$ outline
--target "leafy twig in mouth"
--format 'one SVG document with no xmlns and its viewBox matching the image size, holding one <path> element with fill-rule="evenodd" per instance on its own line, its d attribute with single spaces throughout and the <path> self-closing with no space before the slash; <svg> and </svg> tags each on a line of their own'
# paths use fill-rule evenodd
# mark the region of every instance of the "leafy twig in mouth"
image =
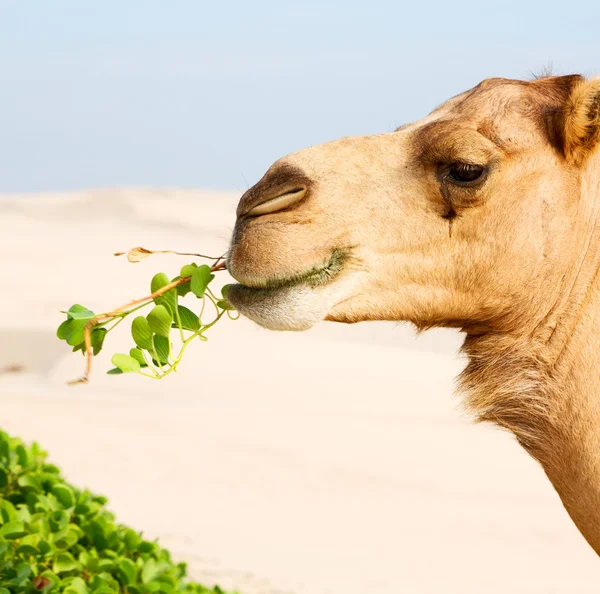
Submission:
<svg viewBox="0 0 600 594">
<path fill-rule="evenodd" d="M 74 305 L 67 313 L 67 320 L 60 326 L 57 335 L 78 350 L 84 350 L 86 357 L 85 375 L 69 384 L 87 383 L 91 374 L 93 358 L 100 350 L 106 334 L 120 323 L 125 317 L 152 302 L 156 304 L 147 318 L 140 318 L 147 328 L 143 348 L 132 327 L 132 333 L 137 346 L 130 351 L 130 355 L 115 355 L 112 362 L 118 367 L 110 372 L 119 373 L 134 371 L 151 378 L 159 379 L 176 370 L 185 349 L 195 336 L 205 340 L 203 333 L 217 322 L 223 315 L 233 309 L 227 300 L 225 293 L 226 287 L 222 289 L 223 299 L 217 299 L 208 287 L 216 272 L 226 270 L 226 264 L 222 256 L 213 259 L 213 266 L 190 264 L 181 268 L 181 275 L 169 281 L 167 276 L 161 272 L 152 279 L 152 293 L 142 298 L 133 300 L 108 312 L 97 315 L 81 305 Z M 202 302 L 203 312 L 205 294 L 215 304 L 217 315 L 213 322 L 203 325 L 199 317 L 188 309 L 178 304 L 178 296 L 193 292 Z M 129 261 L 137 262 L 155 253 L 163 253 L 207 257 L 200 254 L 190 254 L 167 250 L 153 251 L 138 247 L 127 252 Z M 175 360 L 171 360 L 171 343 L 169 336 L 171 326 L 178 326 L 182 342 L 182 348 Z M 168 354 L 159 355 L 155 341 L 157 337 L 167 343 Z M 193 332 L 187 339 L 184 334 L 184 329 Z M 153 375 L 140 371 L 147 366 Z M 105 328 L 112 320 L 117 320 L 110 328 Z M 81 329 L 84 322 L 83 339 L 81 341 Z M 149 363 L 148 354 L 154 366 Z M 185 313 L 186 319 L 181 321 Z"/>
</svg>

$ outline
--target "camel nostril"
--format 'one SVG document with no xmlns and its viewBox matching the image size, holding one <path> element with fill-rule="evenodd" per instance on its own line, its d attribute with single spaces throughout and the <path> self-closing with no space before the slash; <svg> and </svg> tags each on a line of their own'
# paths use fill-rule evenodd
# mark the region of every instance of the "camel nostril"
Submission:
<svg viewBox="0 0 600 594">
<path fill-rule="evenodd" d="M 279 195 L 265 201 L 251 208 L 246 214 L 246 216 L 256 216 L 273 213 L 286 209 L 304 198 L 307 192 L 307 188 L 297 188 Z"/>
</svg>

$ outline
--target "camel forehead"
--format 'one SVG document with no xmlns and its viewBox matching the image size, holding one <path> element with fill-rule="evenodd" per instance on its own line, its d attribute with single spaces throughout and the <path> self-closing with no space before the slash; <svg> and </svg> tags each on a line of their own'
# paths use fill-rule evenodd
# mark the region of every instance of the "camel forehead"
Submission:
<svg viewBox="0 0 600 594">
<path fill-rule="evenodd" d="M 583 79 L 580 75 L 561 76 L 541 78 L 530 81 L 525 81 L 500 78 L 486 79 L 473 88 L 449 100 L 434 110 L 427 119 L 436 118 L 458 119 L 476 122 L 488 122 L 500 127 L 502 123 L 518 120 L 525 125 L 529 122 L 537 126 L 549 111 L 558 109 L 564 104 L 575 85 Z"/>
<path fill-rule="evenodd" d="M 425 118 L 411 125 L 400 128 L 400 132 L 409 129 L 418 132 L 414 137 L 417 142 L 427 144 L 435 142 L 452 133 L 459 134 L 463 131 L 476 130 L 499 147 L 507 148 L 532 145 L 549 142 L 546 126 L 546 117 L 549 112 L 558 108 L 565 100 L 569 89 L 581 77 L 569 76 L 534 80 L 530 82 L 517 80 L 495 78 L 485 80 L 475 87 L 450 99 L 435 109 Z"/>
<path fill-rule="evenodd" d="M 492 113 L 496 110 L 498 106 L 518 98 L 525 96 L 529 89 L 530 83 L 523 81 L 499 78 L 486 79 L 474 87 L 450 99 L 439 106 L 431 114 L 454 111 L 460 113 L 479 112 Z"/>
<path fill-rule="evenodd" d="M 471 89 L 449 100 L 437 108 L 427 117 L 420 122 L 424 125 L 437 121 L 447 122 L 450 126 L 454 121 L 459 126 L 477 128 L 493 128 L 499 130 L 506 128 L 513 129 L 517 124 L 526 128 L 539 125 L 545 103 L 540 100 L 540 94 L 534 86 L 527 82 L 505 79 L 488 79 Z"/>
</svg>

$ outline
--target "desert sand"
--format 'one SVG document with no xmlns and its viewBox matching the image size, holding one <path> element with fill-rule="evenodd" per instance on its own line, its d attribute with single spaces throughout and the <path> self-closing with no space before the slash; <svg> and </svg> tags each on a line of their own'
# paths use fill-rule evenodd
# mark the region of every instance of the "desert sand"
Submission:
<svg viewBox="0 0 600 594">
<path fill-rule="evenodd" d="M 53 337 L 64 310 L 77 301 L 101 312 L 146 293 L 153 273 L 163 270 L 173 277 L 188 259 L 159 255 L 134 265 L 111 254 L 138 245 L 153 249 L 222 253 L 227 248 L 238 192 L 132 189 L 85 191 L 66 195 L 0 196 L 0 259 L 3 284 L 0 300 L 0 428 L 46 447 L 71 482 L 107 495 L 118 518 L 168 546 L 176 558 L 188 561 L 192 577 L 251 594 L 405 594 L 596 593 L 600 574 L 600 561 L 575 529 L 540 467 L 521 450 L 511 436 L 491 427 L 472 425 L 453 393 L 453 380 L 465 363 L 458 356 L 460 333 L 440 330 L 416 338 L 410 327 L 383 323 L 346 326 L 325 323 L 304 334 L 267 332 L 244 320 L 224 322 L 211 330 L 209 343 L 192 345 L 178 372 L 160 383 L 136 376 L 106 376 L 111 354 L 132 346 L 125 323 L 96 362 L 91 384 L 69 388 L 65 382 L 81 374 L 83 359 Z"/>
</svg>

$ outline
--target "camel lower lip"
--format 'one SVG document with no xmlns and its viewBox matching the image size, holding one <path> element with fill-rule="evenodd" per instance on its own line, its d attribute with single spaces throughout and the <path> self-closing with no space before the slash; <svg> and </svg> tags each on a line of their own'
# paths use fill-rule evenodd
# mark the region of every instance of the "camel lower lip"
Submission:
<svg viewBox="0 0 600 594">
<path fill-rule="evenodd" d="M 314 267 L 306 272 L 285 278 L 274 278 L 266 280 L 264 283 L 250 286 L 242 284 L 233 285 L 238 292 L 256 295 L 261 293 L 266 294 L 273 294 L 274 292 L 299 286 L 314 288 L 328 283 L 338 276 L 343 266 L 344 256 L 341 250 L 335 249 L 328 261 L 323 265 Z"/>
<path fill-rule="evenodd" d="M 250 287 L 238 283 L 230 286 L 228 290 L 227 296 L 232 305 L 238 309 L 250 299 L 254 300 L 262 297 L 266 298 L 281 292 L 285 290 L 285 287 L 275 288 L 262 288 Z"/>
</svg>

